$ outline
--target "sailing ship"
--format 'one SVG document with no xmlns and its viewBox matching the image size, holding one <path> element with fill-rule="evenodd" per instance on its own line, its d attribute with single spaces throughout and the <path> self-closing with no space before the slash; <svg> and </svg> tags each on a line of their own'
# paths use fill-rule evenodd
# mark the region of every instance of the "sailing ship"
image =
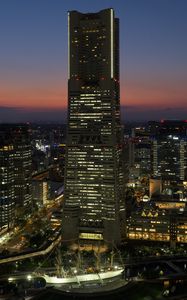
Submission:
<svg viewBox="0 0 187 300">
<path fill-rule="evenodd" d="M 110 260 L 110 266 L 104 269 L 100 267 L 100 252 L 94 252 L 94 254 L 96 258 L 96 269 L 89 268 L 89 272 L 88 273 L 88 269 L 83 272 L 81 269 L 81 257 L 80 252 L 78 249 L 76 268 L 72 269 L 73 276 L 66 273 L 62 265 L 62 258 L 60 250 L 58 248 L 57 252 L 56 259 L 56 274 L 43 274 L 42 276 L 45 280 L 47 284 L 58 284 L 56 285 L 63 284 L 71 284 L 76 283 L 80 284 L 86 282 L 90 282 L 95 281 L 103 283 L 103 280 L 107 279 L 111 279 L 116 277 L 122 277 L 123 271 L 124 273 L 124 268 L 120 266 L 113 266 L 114 262 L 114 258 L 115 254 L 113 250 L 112 249 Z M 80 270 L 82 271 L 81 273 Z"/>
</svg>

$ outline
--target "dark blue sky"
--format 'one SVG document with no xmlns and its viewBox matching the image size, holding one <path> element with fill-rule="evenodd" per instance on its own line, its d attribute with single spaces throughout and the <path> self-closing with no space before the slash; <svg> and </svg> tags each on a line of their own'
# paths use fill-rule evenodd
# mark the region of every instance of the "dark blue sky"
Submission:
<svg viewBox="0 0 187 300">
<path fill-rule="evenodd" d="M 109 7 L 114 7 L 116 16 L 120 18 L 120 25 L 121 47 L 120 51 L 121 65 L 121 103 L 123 107 L 123 118 L 130 119 L 185 118 L 187 111 L 187 40 L 186 36 L 187 28 L 187 0 L 97 0 L 93 1 L 85 0 L 70 0 L 66 1 L 60 0 L 0 0 L 0 35 L 1 39 L 0 56 L 0 121 L 13 115 L 16 120 L 60 119 L 59 109 L 64 110 L 67 104 L 67 10 L 78 10 L 84 12 L 94 12 Z"/>
</svg>

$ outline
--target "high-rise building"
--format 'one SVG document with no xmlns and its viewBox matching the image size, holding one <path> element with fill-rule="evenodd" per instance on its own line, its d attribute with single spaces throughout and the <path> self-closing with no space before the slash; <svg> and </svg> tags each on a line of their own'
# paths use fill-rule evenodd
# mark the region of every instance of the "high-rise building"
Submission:
<svg viewBox="0 0 187 300">
<path fill-rule="evenodd" d="M 115 18 L 113 9 L 106 9 L 96 13 L 88 13 L 84 14 L 76 11 L 69 12 L 68 19 L 69 67 L 68 82 L 68 129 L 66 153 L 65 182 L 65 199 L 63 223 L 63 238 L 68 240 L 77 238 L 81 239 L 100 240 L 119 242 L 121 239 L 121 228 L 124 218 L 123 178 L 122 161 L 122 133 L 120 121 L 119 76 L 119 20 Z"/>
<path fill-rule="evenodd" d="M 29 133 L 29 127 L 25 124 L 0 124 L 0 133 L 2 140 L 3 149 L 2 154 L 8 158 L 6 159 L 7 165 L 7 178 L 11 178 L 9 184 L 9 189 L 12 190 L 12 199 L 14 199 L 15 204 L 16 208 L 21 209 L 25 212 L 29 213 L 31 209 L 32 201 L 32 183 L 31 179 L 32 173 L 31 147 Z M 0 162 L 0 168 L 4 167 L 3 166 L 3 161 Z"/>
<path fill-rule="evenodd" d="M 186 143 L 187 135 L 187 125 L 186 121 L 171 120 L 162 120 L 159 124 L 157 123 L 155 127 L 155 132 L 153 140 L 153 175 L 161 177 L 164 185 L 174 185 L 179 183 L 185 180 L 186 176 L 186 167 L 187 169 L 186 160 L 186 151 L 187 141 Z"/>
<path fill-rule="evenodd" d="M 31 149 L 31 145 L 29 133 L 29 129 L 27 125 L 23 124 L 24 125 L 15 125 L 12 129 L 12 130 L 14 137 L 14 158 L 15 186 L 15 193 L 16 205 L 19 207 L 23 207 L 25 211 L 29 211 L 31 210 L 32 202 L 32 183 L 31 179 L 32 173 L 32 168 Z"/>
<path fill-rule="evenodd" d="M 149 133 L 146 127 L 136 127 L 132 129 L 132 132 L 131 136 L 128 141 L 129 151 L 129 171 L 130 169 L 129 176 L 130 174 L 129 179 L 132 180 L 136 180 L 139 178 L 146 177 L 150 176 L 151 172 L 151 141 Z"/>
<path fill-rule="evenodd" d="M 9 136 L 6 131 L 1 131 L 0 129 L 0 230 L 7 227 L 11 227 L 13 225 L 15 218 L 15 204 L 14 181 L 14 166 L 13 162 L 14 152 L 13 144 L 9 141 Z"/>
<path fill-rule="evenodd" d="M 46 177 L 39 174 L 34 176 L 32 182 L 32 191 L 33 203 L 34 207 L 41 207 L 47 203 L 48 197 L 48 180 Z"/>
</svg>

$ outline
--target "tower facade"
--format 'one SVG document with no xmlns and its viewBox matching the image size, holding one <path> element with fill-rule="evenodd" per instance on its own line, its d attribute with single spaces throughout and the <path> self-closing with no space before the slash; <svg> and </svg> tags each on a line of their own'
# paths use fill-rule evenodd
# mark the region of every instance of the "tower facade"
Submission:
<svg viewBox="0 0 187 300">
<path fill-rule="evenodd" d="M 123 181 L 122 158 L 122 133 L 120 121 L 119 76 L 119 20 L 115 18 L 113 9 L 108 9 L 95 13 L 89 13 L 85 14 L 74 11 L 69 12 L 68 17 L 69 70 L 68 79 L 68 128 L 66 154 L 64 203 L 63 226 L 63 240 L 77 239 L 104 240 L 112 242 L 119 242 L 121 239 L 121 224 L 124 219 Z"/>
<path fill-rule="evenodd" d="M 15 188 L 14 186 L 15 191 L 15 195 L 16 205 L 19 208 L 23 208 L 24 212 L 30 213 L 32 209 L 32 167 L 31 144 L 29 131 L 29 128 L 27 124 L 15 124 L 11 129 L 13 137 L 14 147 L 14 164 Z"/>
<path fill-rule="evenodd" d="M 9 136 L 7 132 L 5 131 L 1 131 L 1 127 L 0 130 L 0 230 L 7 227 L 12 227 L 14 223 L 15 217 L 15 204 L 14 181 L 14 166 L 13 162 L 14 154 L 14 149 L 13 144 L 9 140 Z"/>
<path fill-rule="evenodd" d="M 14 215 L 15 213 L 15 209 L 22 212 L 30 214 L 32 207 L 32 192 L 31 188 L 32 178 L 32 167 L 31 146 L 29 133 L 29 129 L 27 124 L 1 124 L 0 127 L 0 177 L 4 183 L 1 188 L 0 197 L 2 204 L 8 201 L 12 204 L 9 206 L 11 210 L 14 205 Z"/>
<path fill-rule="evenodd" d="M 153 145 L 153 175 L 161 177 L 163 181 L 163 185 L 170 186 L 174 186 L 186 180 L 186 173 L 187 167 L 186 160 L 187 138 L 186 140 L 187 134 L 187 126 L 186 121 L 178 120 L 162 120 L 157 126 L 157 130 L 154 136 Z"/>
</svg>

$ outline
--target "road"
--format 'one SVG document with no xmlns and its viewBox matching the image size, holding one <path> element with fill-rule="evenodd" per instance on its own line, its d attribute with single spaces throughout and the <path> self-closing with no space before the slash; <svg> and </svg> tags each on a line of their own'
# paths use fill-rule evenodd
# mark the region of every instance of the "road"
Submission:
<svg viewBox="0 0 187 300">
<path fill-rule="evenodd" d="M 9 263 L 9 262 L 13 262 L 25 259 L 34 257 L 41 256 L 45 255 L 49 253 L 60 243 L 62 239 L 61 234 L 59 234 L 59 235 L 46 249 L 34 251 L 27 253 L 13 256 L 5 258 L 0 259 L 0 264 Z"/>
<path fill-rule="evenodd" d="M 63 200 L 63 195 L 62 195 L 58 197 L 53 201 L 32 214 L 28 219 L 26 223 L 22 228 L 16 227 L 16 229 L 11 230 L 8 232 L 3 233 L 0 237 L 0 252 L 1 252 L 6 249 L 7 250 L 11 253 L 15 254 L 17 252 L 23 252 L 28 250 L 29 242 L 27 238 L 28 235 L 32 236 L 33 235 L 38 233 L 36 232 L 41 232 L 41 230 L 46 231 L 47 229 L 51 229 L 52 233 L 51 237 L 46 237 L 49 239 L 53 240 L 54 235 L 54 231 L 56 231 L 60 230 L 61 224 L 61 220 L 54 222 L 51 217 L 53 212 L 58 210 Z M 48 226 L 48 228 L 45 227 Z"/>
</svg>

